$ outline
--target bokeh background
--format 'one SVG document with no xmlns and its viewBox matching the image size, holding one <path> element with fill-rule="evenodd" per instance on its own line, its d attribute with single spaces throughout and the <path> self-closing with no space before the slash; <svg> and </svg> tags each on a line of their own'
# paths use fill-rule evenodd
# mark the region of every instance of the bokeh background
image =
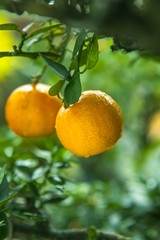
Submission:
<svg viewBox="0 0 160 240">
<path fill-rule="evenodd" d="M 135 240 L 158 240 L 160 235 L 160 134 L 160 65 L 158 59 L 143 57 L 137 52 L 126 53 L 121 51 L 112 52 L 110 47 L 112 44 L 112 39 L 99 40 L 99 47 L 100 51 L 99 60 L 95 68 L 87 71 L 81 76 L 83 90 L 94 89 L 103 91 L 110 95 L 115 99 L 122 109 L 124 120 L 123 136 L 116 144 L 112 150 L 89 158 L 79 158 L 63 148 L 56 137 L 41 139 L 24 140 L 14 134 L 8 127 L 5 121 L 4 114 L 4 109 L 5 103 L 11 91 L 18 86 L 30 82 L 33 76 L 41 71 L 43 64 L 40 60 L 34 60 L 22 58 L 0 58 L 0 140 L 3 144 L 0 145 L 1 163 L 9 165 L 12 161 L 12 153 L 19 145 L 25 151 L 30 147 L 37 147 L 37 141 L 40 148 L 45 143 L 51 149 L 60 148 L 58 158 L 64 159 L 69 159 L 71 166 L 61 170 L 61 174 L 67 179 L 64 190 L 67 198 L 60 202 L 45 205 L 45 211 L 49 217 L 51 226 L 57 229 L 82 228 L 93 225 L 102 230 L 119 233 L 131 237 Z M 0 31 L 0 51 L 12 50 L 12 46 L 19 43 L 19 37 L 16 33 L 8 31 Z M 25 16 L 19 17 L 1 10 L 0 17 L 0 23 L 9 22 L 13 22 L 17 23 L 23 27 L 30 19 Z M 41 79 L 41 82 L 52 85 L 58 81 L 59 77 L 52 72 L 48 67 Z M 67 66 L 71 58 L 71 54 L 68 50 L 63 63 Z M 68 45 L 68 49 L 73 49 L 73 40 Z M 37 50 L 43 46 L 35 44 L 33 48 Z M 22 173 L 17 172 L 18 176 L 23 180 Z"/>
</svg>

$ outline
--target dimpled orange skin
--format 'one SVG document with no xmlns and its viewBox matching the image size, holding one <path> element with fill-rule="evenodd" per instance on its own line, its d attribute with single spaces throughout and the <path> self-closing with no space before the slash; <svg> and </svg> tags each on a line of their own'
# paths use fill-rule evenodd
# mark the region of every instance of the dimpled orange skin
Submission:
<svg viewBox="0 0 160 240">
<path fill-rule="evenodd" d="M 23 85 L 14 90 L 9 97 L 6 104 L 5 109 L 5 114 L 6 120 L 10 128 L 18 135 L 24 137 L 41 137 L 50 135 L 54 133 L 55 129 L 55 121 L 57 113 L 59 109 L 62 105 L 60 100 L 56 97 L 51 97 L 48 93 L 50 86 L 43 84 L 39 83 L 35 85 L 29 84 Z"/>
<path fill-rule="evenodd" d="M 117 103 L 108 95 L 100 91 L 91 91 L 93 90 L 83 92 L 78 102 L 70 106 L 66 110 L 63 106 L 58 112 L 56 120 L 56 130 L 58 137 L 65 148 L 77 155 L 81 157 L 87 157 L 104 152 L 104 151 L 112 149 L 114 145 L 122 135 L 123 121 L 122 113 Z"/>
</svg>

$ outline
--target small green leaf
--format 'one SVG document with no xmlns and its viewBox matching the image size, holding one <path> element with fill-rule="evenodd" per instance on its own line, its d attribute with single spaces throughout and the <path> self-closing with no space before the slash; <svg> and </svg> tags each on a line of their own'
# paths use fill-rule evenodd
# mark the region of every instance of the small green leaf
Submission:
<svg viewBox="0 0 160 240">
<path fill-rule="evenodd" d="M 62 78 L 66 80 L 70 81 L 71 77 L 70 72 L 61 64 L 54 61 L 49 58 L 45 57 L 44 54 L 40 53 L 39 54 L 40 56 L 45 63 L 56 73 Z"/>
<path fill-rule="evenodd" d="M 1 212 L 0 213 L 0 240 L 2 240 L 7 237 L 8 231 L 8 223 L 6 215 L 4 211 L 3 211 Z"/>
<path fill-rule="evenodd" d="M 38 165 L 38 161 L 35 159 L 29 158 L 31 159 L 25 159 L 21 158 L 23 159 L 17 159 L 15 163 L 15 166 L 18 167 L 23 167 L 32 168 L 32 169 L 36 167 Z"/>
<path fill-rule="evenodd" d="M 86 32 L 82 31 L 84 32 L 79 33 L 79 34 L 76 41 L 73 51 L 73 54 L 72 59 L 73 59 L 79 50 L 81 48 L 86 36 Z"/>
<path fill-rule="evenodd" d="M 84 49 L 81 53 L 80 59 L 79 62 L 79 67 L 84 66 L 82 65 L 86 64 L 87 58 L 87 49 Z M 78 62 L 77 56 L 71 63 L 69 69 L 70 71 L 76 69 Z"/>
<path fill-rule="evenodd" d="M 72 61 L 69 67 L 69 71 L 76 69 L 77 63 L 77 59 L 76 59 L 72 60 Z"/>
<path fill-rule="evenodd" d="M 41 198 L 44 204 L 55 203 L 57 203 L 65 199 L 66 197 L 67 196 L 57 193 L 57 191 L 46 191 L 42 194 L 44 195 L 41 195 Z"/>
<path fill-rule="evenodd" d="M 6 146 L 8 147 L 4 148 L 4 153 L 7 158 L 11 158 L 13 154 L 14 150 L 13 146 Z"/>
<path fill-rule="evenodd" d="M 99 55 L 98 48 L 98 42 L 96 36 L 94 35 L 89 45 L 88 44 L 87 53 L 87 68 L 89 69 L 93 68 L 96 64 L 98 60 L 98 53 Z"/>
<path fill-rule="evenodd" d="M 58 203 L 67 198 L 63 196 L 55 196 L 57 197 L 53 197 L 43 201 L 43 204 L 51 204 Z"/>
<path fill-rule="evenodd" d="M 28 32 L 32 26 L 33 26 L 34 22 L 32 22 L 28 24 L 21 30 L 24 32 Z"/>
<path fill-rule="evenodd" d="M 65 183 L 65 179 L 61 177 L 56 176 L 53 176 L 48 178 L 54 185 L 64 185 Z"/>
<path fill-rule="evenodd" d="M 70 168 L 71 166 L 72 165 L 66 162 L 56 162 L 58 163 L 54 163 L 54 167 L 57 168 Z"/>
<path fill-rule="evenodd" d="M 87 58 L 87 49 L 86 49 L 82 51 L 80 61 L 79 66 L 84 66 L 82 65 L 86 64 Z"/>
<path fill-rule="evenodd" d="M 0 211 L 7 203 L 7 202 L 17 194 L 17 192 L 16 192 L 12 194 L 5 199 L 6 200 L 0 201 Z"/>
<path fill-rule="evenodd" d="M 0 24 L 0 30 L 14 30 L 20 32 L 22 35 L 22 33 L 19 28 L 17 24 L 8 23 L 6 24 Z"/>
<path fill-rule="evenodd" d="M 55 25 L 54 25 L 47 27 L 39 29 L 31 33 L 27 38 L 27 39 L 33 37 L 33 36 L 38 34 L 41 33 L 51 30 L 55 28 L 57 28 L 63 24 L 57 24 Z"/>
<path fill-rule="evenodd" d="M 6 199 L 7 199 L 8 195 L 9 188 L 7 180 L 5 176 L 4 176 L 2 181 L 0 185 L 0 201 L 2 201 Z"/>
<path fill-rule="evenodd" d="M 49 95 L 53 96 L 58 95 L 59 95 L 60 92 L 65 82 L 65 80 L 61 80 L 59 81 L 49 89 Z"/>
<path fill-rule="evenodd" d="M 0 170 L 0 184 L 1 184 L 4 177 L 5 170 L 5 166 L 3 166 Z"/>
<path fill-rule="evenodd" d="M 51 151 L 46 150 L 38 148 L 39 147 L 35 147 L 32 149 L 32 153 L 33 153 L 35 157 L 42 159 L 44 159 L 48 161 L 50 161 L 52 159 L 51 156 L 51 154 L 52 156 Z"/>
<path fill-rule="evenodd" d="M 32 169 L 25 166 L 17 166 L 15 169 L 15 173 L 17 177 L 27 182 L 33 181 L 32 180 L 32 174 L 33 170 Z"/>
<path fill-rule="evenodd" d="M 27 48 L 29 48 L 34 44 L 40 42 L 42 39 L 42 35 L 44 34 L 41 33 L 39 34 L 27 41 L 27 45 L 26 43 Z"/>
<path fill-rule="evenodd" d="M 32 180 L 35 180 L 39 178 L 45 174 L 48 170 L 48 166 L 44 167 L 40 167 L 36 169 L 33 173 L 32 178 Z"/>
<path fill-rule="evenodd" d="M 67 85 L 64 91 L 64 103 L 67 104 L 72 104 L 78 101 L 81 94 L 81 87 L 80 78 L 80 74 L 79 71 Z"/>
</svg>

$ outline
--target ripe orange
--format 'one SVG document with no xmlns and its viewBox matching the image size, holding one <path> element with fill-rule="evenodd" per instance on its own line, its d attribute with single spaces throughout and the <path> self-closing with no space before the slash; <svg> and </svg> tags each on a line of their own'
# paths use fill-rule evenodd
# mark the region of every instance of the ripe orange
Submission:
<svg viewBox="0 0 160 240">
<path fill-rule="evenodd" d="M 79 156 L 87 157 L 112 149 L 114 145 L 122 135 L 123 119 L 122 114 L 120 108 L 116 102 L 108 95 L 100 91 L 86 91 L 82 93 L 82 94 L 78 102 L 70 106 L 66 110 L 63 106 L 58 112 L 56 120 L 56 130 L 58 137 L 65 148 L 69 150 L 73 153 Z"/>
<path fill-rule="evenodd" d="M 55 121 L 57 113 L 62 104 L 58 98 L 54 96 L 53 97 L 48 94 L 48 89 L 49 91 L 50 86 L 43 84 L 39 83 L 35 85 L 27 84 L 23 85 L 14 90 L 9 97 L 6 104 L 5 109 L 5 116 L 9 126 L 17 135 L 24 137 L 38 137 L 47 136 L 53 134 L 55 130 Z"/>
</svg>

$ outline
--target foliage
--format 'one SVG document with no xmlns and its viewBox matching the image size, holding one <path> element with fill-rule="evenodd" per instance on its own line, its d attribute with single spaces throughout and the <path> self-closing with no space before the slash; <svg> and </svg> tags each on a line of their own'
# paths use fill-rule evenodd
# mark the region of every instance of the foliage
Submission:
<svg viewBox="0 0 160 240">
<path fill-rule="evenodd" d="M 12 217 L 24 220 L 33 221 L 33 227 L 35 222 L 47 221 L 46 214 L 44 210 L 45 205 L 57 203 L 65 199 L 64 187 L 66 180 L 62 169 L 69 167 L 72 160 L 66 152 L 60 145 L 54 144 L 57 140 L 53 137 L 43 139 L 25 140 L 10 133 L 8 137 L 0 139 L 1 143 L 0 149 L 1 163 L 7 167 L 1 169 L 0 202 L 1 210 L 5 220 L 4 209 L 7 202 L 13 197 L 12 202 L 7 209 L 7 213 Z M 10 186 L 10 195 L 8 195 L 8 183 Z M 4 174 L 7 174 L 7 180 L 6 178 Z M 6 132 L 5 128 L 3 132 Z"/>
</svg>

